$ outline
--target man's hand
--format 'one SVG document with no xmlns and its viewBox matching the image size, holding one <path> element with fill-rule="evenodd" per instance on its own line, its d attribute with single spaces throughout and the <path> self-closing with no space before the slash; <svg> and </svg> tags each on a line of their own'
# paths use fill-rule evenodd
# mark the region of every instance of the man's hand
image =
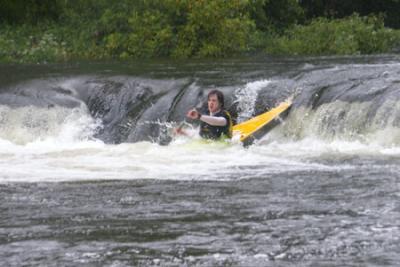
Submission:
<svg viewBox="0 0 400 267">
<path fill-rule="evenodd" d="M 186 116 L 191 119 L 199 119 L 200 117 L 200 113 L 195 109 L 193 109 L 189 111 L 188 112 Z"/>
<path fill-rule="evenodd" d="M 174 129 L 174 134 L 177 135 L 187 135 L 187 133 L 181 128 L 183 127 L 178 127 Z"/>
</svg>

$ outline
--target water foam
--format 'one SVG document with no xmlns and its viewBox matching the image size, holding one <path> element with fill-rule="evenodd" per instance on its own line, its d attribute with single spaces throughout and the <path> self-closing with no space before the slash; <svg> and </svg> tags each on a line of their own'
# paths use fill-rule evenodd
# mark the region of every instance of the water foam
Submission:
<svg viewBox="0 0 400 267">
<path fill-rule="evenodd" d="M 52 141 L 56 143 L 72 143 L 76 141 L 92 139 L 96 131 L 101 125 L 100 121 L 93 119 L 84 106 L 72 109 L 63 107 L 43 108 L 39 107 L 29 106 L 17 108 L 13 108 L 6 106 L 0 106 L 0 140 L 7 141 L 19 145 L 26 145 L 30 143 L 45 141 Z"/>
<path fill-rule="evenodd" d="M 359 144 L 360 143 L 366 146 L 395 147 L 400 145 L 400 126 L 398 122 L 400 118 L 400 104 L 390 100 L 389 99 L 376 108 L 369 102 L 350 102 L 337 101 L 321 105 L 316 109 L 302 106 L 292 110 L 289 116 L 284 122 L 282 126 L 271 132 L 268 138 L 275 140 L 297 141 L 305 139 L 309 139 L 320 140 L 327 143 L 339 142 Z"/>
<path fill-rule="evenodd" d="M 78 141 L 64 145 L 41 141 L 19 146 L 10 142 L 0 142 L 2 148 L 8 147 L 0 153 L 1 162 L 0 164 L 1 182 L 18 181 L 30 182 L 116 179 L 161 179 L 184 180 L 229 180 L 253 178 L 258 177 L 264 179 L 292 171 L 331 171 L 353 167 L 345 164 L 332 166 L 328 163 L 322 163 L 315 160 L 325 153 L 331 157 L 345 153 L 351 155 L 365 149 L 366 146 L 353 144 L 353 149 L 347 144 L 330 144 L 308 139 L 295 142 L 281 143 L 277 141 L 245 148 L 239 144 L 234 144 L 215 142 L 206 143 L 202 140 L 180 137 L 167 146 L 161 146 L 155 143 L 146 142 L 128 143 L 117 145 L 109 144 L 93 141 Z"/>
<path fill-rule="evenodd" d="M 258 80 L 260 81 L 248 82 L 245 86 L 238 89 L 235 93 L 236 101 L 238 104 L 238 116 L 237 121 L 242 122 L 252 117 L 254 112 L 254 109 L 257 98 L 259 91 L 267 86 L 272 82 L 269 80 Z"/>
<path fill-rule="evenodd" d="M 236 143 L 205 143 L 199 139 L 195 128 L 189 129 L 194 138 L 176 137 L 168 147 L 149 142 L 127 143 L 118 145 L 106 144 L 94 138 L 97 129 L 101 126 L 99 122 L 92 118 L 85 107 L 71 109 L 59 107 L 49 108 L 28 107 L 14 108 L 0 106 L 0 182 L 21 181 L 26 182 L 119 179 L 223 180 L 276 177 L 282 173 L 301 171 L 332 171 L 358 167 L 339 160 L 361 155 L 372 156 L 399 156 L 400 132 L 396 125 L 399 104 L 391 102 L 386 102 L 378 108 L 374 116 L 366 115 L 370 110 L 370 102 L 352 103 L 336 101 L 322 106 L 315 110 L 302 107 L 292 110 L 287 120 L 273 130 L 264 138 L 248 149 Z M 243 106 L 240 117 L 244 118 L 252 114 L 258 91 L 268 85 L 271 81 L 264 80 L 248 84 L 239 90 L 238 104 Z M 324 162 L 324 157 L 330 160 Z"/>
</svg>

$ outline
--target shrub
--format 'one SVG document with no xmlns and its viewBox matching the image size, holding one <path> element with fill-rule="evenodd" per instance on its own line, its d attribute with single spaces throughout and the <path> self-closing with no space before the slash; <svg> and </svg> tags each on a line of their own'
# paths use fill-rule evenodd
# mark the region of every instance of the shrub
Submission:
<svg viewBox="0 0 400 267">
<path fill-rule="evenodd" d="M 271 54 L 302 55 L 327 55 L 338 54 L 340 55 L 382 53 L 387 52 L 400 41 L 400 32 L 385 28 L 384 29 L 383 18 L 374 16 L 368 17 L 361 17 L 355 14 L 351 16 L 343 19 L 331 20 L 324 18 L 319 18 L 312 21 L 309 25 L 303 26 L 298 25 L 289 30 L 283 35 L 272 40 L 267 44 L 266 51 Z"/>
<path fill-rule="evenodd" d="M 52 1 L 32 1 L 27 4 L 21 0 L 7 3 L 0 14 L 5 14 L 7 10 L 18 13 L 0 19 L 0 56 L 1 62 L 40 62 L 79 59 L 117 59 L 168 57 L 178 58 L 205 57 L 225 57 L 264 49 L 270 54 L 299 55 L 364 54 L 387 52 L 400 42 L 400 31 L 384 28 L 382 16 L 361 17 L 357 15 L 338 20 L 330 20 L 326 18 L 318 18 L 305 25 L 291 26 L 303 20 L 304 15 L 297 0 L 150 0 L 121 0 L 117 1 L 101 0 L 76 0 L 72 1 L 56 0 L 56 4 L 46 5 Z M 29 5 L 34 8 L 30 11 L 34 16 L 25 18 L 17 12 L 27 9 Z M 43 17 L 35 19 L 36 14 L 42 14 Z"/>
<path fill-rule="evenodd" d="M 65 60 L 67 57 L 67 46 L 65 42 L 58 40 L 55 35 L 48 31 L 40 30 L 36 27 L 27 26 L 11 27 L 4 26 L 0 32 L 0 60 L 7 62 L 37 62 L 56 61 Z"/>
<path fill-rule="evenodd" d="M 179 27 L 177 35 L 177 45 L 173 52 L 174 57 L 188 57 L 192 56 L 207 57 L 223 57 L 232 54 L 249 50 L 247 46 L 249 40 L 255 29 L 255 23 L 250 19 L 247 11 L 248 5 L 248 1 L 233 0 L 231 1 L 192 1 L 191 5 L 187 7 L 187 22 L 183 25 Z"/>
<path fill-rule="evenodd" d="M 204 1 L 200 0 L 196 1 L 190 0 L 166 0 L 162 1 L 154 1 L 148 2 L 144 1 L 144 11 L 139 10 L 135 11 L 129 19 L 132 33 L 128 36 L 127 53 L 135 57 L 154 56 L 169 56 L 181 58 L 194 57 L 221 57 L 246 50 L 248 40 L 254 28 L 254 24 L 249 18 L 247 9 L 248 1 L 235 0 L 227 1 Z"/>
</svg>

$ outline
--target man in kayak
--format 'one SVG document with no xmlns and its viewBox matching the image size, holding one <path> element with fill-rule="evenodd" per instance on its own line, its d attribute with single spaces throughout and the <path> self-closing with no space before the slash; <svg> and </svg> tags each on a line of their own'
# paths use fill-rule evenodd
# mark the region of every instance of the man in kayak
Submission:
<svg viewBox="0 0 400 267">
<path fill-rule="evenodd" d="M 193 109 L 188 112 L 186 116 L 191 119 L 200 121 L 200 136 L 206 139 L 218 139 L 222 137 L 231 138 L 232 136 L 232 119 L 228 111 L 224 110 L 224 96 L 222 92 L 218 90 L 213 90 L 208 93 L 208 112 L 205 114 L 200 113 L 197 109 Z"/>
</svg>

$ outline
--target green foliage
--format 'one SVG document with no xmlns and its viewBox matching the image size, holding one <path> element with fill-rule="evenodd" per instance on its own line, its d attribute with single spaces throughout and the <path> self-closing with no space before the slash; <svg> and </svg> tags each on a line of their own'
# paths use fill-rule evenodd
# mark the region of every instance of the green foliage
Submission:
<svg viewBox="0 0 400 267">
<path fill-rule="evenodd" d="M 3 26 L 0 31 L 0 61 L 7 62 L 38 62 L 55 61 L 66 60 L 68 52 L 66 43 L 57 39 L 57 38 L 51 31 L 39 30 L 35 27 L 26 26 L 18 28 Z"/>
<path fill-rule="evenodd" d="M 274 38 L 267 45 L 266 51 L 271 54 L 300 55 L 328 55 L 337 54 L 341 55 L 360 54 L 381 53 L 390 51 L 392 47 L 400 42 L 400 32 L 385 28 L 384 27 L 382 18 L 374 16 L 368 17 L 361 17 L 356 14 L 345 19 L 329 20 L 326 18 L 319 18 L 312 21 L 309 25 L 303 26 L 298 25 L 287 31 L 283 36 Z"/>
<path fill-rule="evenodd" d="M 360 14 L 360 16 L 367 16 L 380 14 L 384 14 L 385 23 L 385 27 L 400 28 L 400 18 L 398 15 L 400 8 L 400 0 L 350 0 L 332 0 L 328 1 L 324 0 L 300 0 L 300 4 L 307 18 L 325 17 L 333 19 L 334 18 L 344 18 L 356 13 Z"/>
<path fill-rule="evenodd" d="M 25 23 L 32 24 L 36 24 L 43 20 L 52 20 L 57 19 L 61 8 L 62 7 L 58 4 L 62 1 L 46 0 L 12 0 L 8 1 L 4 0 L 0 2 L 0 22 L 12 24 Z"/>
<path fill-rule="evenodd" d="M 255 30 L 255 25 L 249 18 L 247 10 L 248 1 L 232 0 L 230 1 L 188 1 L 187 12 L 186 17 L 188 22 L 178 28 L 177 37 L 177 45 L 173 52 L 174 57 L 189 57 L 193 56 L 206 57 L 223 57 L 232 54 L 247 51 L 246 45 L 252 32 Z"/>
<path fill-rule="evenodd" d="M 167 57 L 171 58 L 216 57 L 224 57 L 257 51 L 265 49 L 270 54 L 361 54 L 386 52 L 399 43 L 399 31 L 384 28 L 384 22 L 390 21 L 395 24 L 399 17 L 393 13 L 400 4 L 400 0 L 384 0 L 380 1 L 364 0 L 346 1 L 340 6 L 337 1 L 310 0 L 126 0 L 15 0 L 11 1 L 0 1 L 0 62 L 40 62 L 82 59 L 121 59 Z M 345 16 L 352 8 L 357 8 L 368 14 L 377 10 L 385 13 L 381 16 L 360 17 L 356 15 L 339 20 L 332 20 L 333 17 Z M 304 25 L 308 18 L 314 17 L 321 13 L 326 14 L 327 18 L 318 18 Z M 394 10 L 385 10 L 384 2 Z M 368 1 L 371 5 L 362 6 L 362 1 Z"/>
<path fill-rule="evenodd" d="M 154 10 L 150 11 L 146 11 L 142 13 L 136 12 L 129 18 L 129 23 L 133 30 L 128 36 L 126 44 L 126 52 L 130 55 L 134 57 L 163 56 L 168 56 L 170 52 L 173 36 L 172 27 L 169 21 L 168 15 L 158 10 Z"/>
<path fill-rule="evenodd" d="M 250 8 L 250 12 L 251 16 L 255 22 L 258 29 L 265 32 L 276 32 L 281 33 L 285 30 L 291 27 L 297 23 L 304 21 L 304 10 L 302 9 L 298 0 L 254 0 Z"/>
<path fill-rule="evenodd" d="M 248 1 L 236 0 L 227 1 L 177 0 L 166 0 L 164 1 L 143 1 L 144 11 L 139 10 L 134 12 L 130 17 L 129 21 L 132 31 L 129 35 L 126 52 L 133 57 L 158 56 L 169 56 L 182 58 L 193 57 L 223 57 L 234 53 L 246 51 L 246 44 L 254 28 L 254 24 L 249 18 L 247 10 Z"/>
</svg>

